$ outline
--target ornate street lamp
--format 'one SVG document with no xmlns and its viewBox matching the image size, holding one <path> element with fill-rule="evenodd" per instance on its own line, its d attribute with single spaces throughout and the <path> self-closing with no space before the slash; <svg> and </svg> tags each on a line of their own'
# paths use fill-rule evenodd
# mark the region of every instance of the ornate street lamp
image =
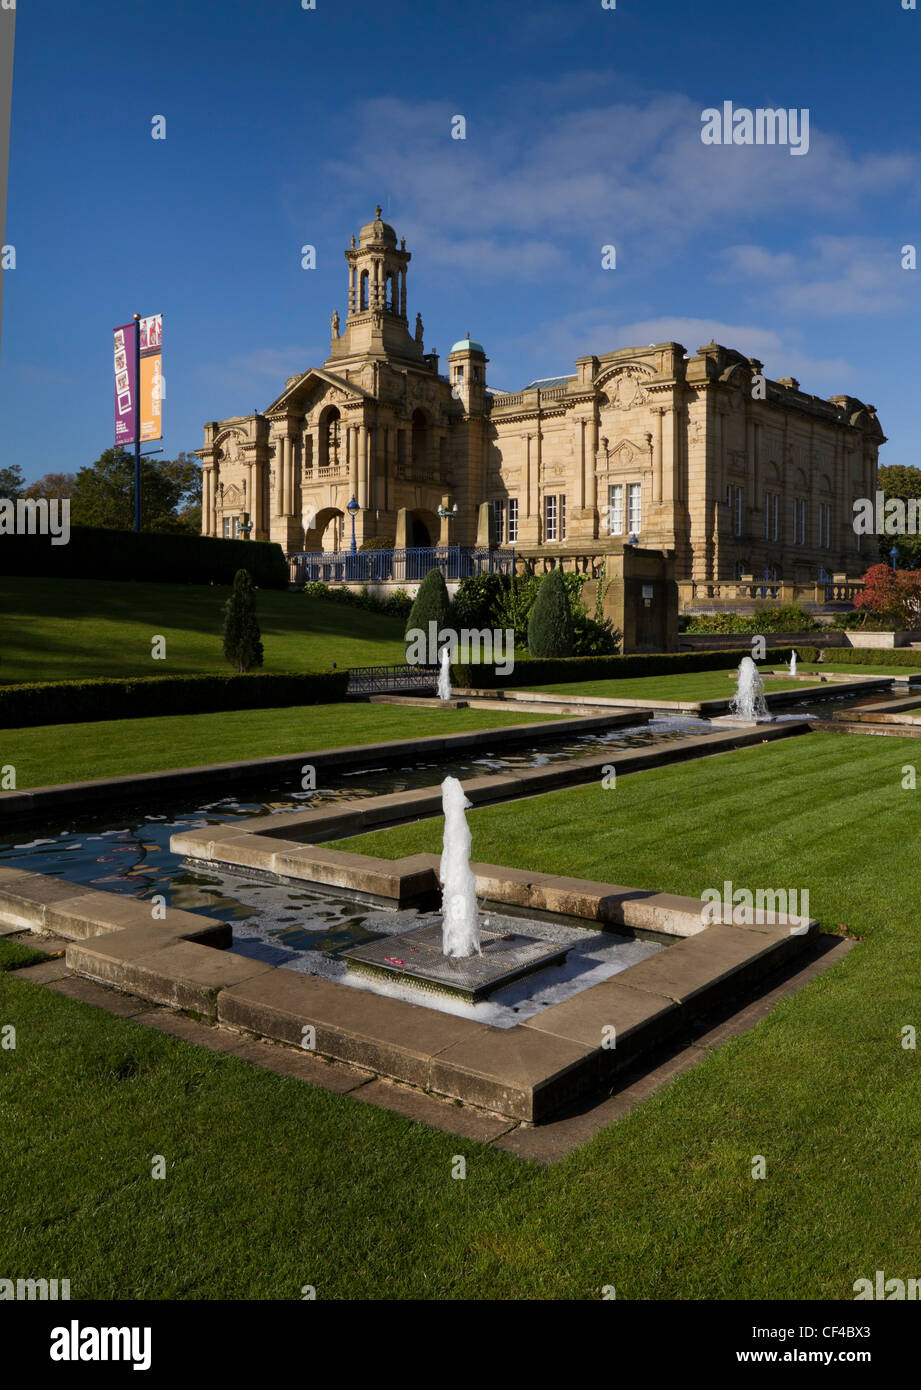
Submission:
<svg viewBox="0 0 921 1390">
<path fill-rule="evenodd" d="M 437 508 L 437 514 L 440 519 L 450 521 L 456 519 L 458 512 L 458 508 L 456 503 L 450 508 L 445 508 L 441 503 Z"/>
<path fill-rule="evenodd" d="M 360 509 L 356 499 L 353 495 L 347 505 L 346 509 L 351 518 L 351 537 L 350 554 L 355 555 L 357 551 L 355 532 L 355 518 Z"/>
<path fill-rule="evenodd" d="M 896 571 L 898 558 L 900 553 L 894 545 L 891 550 L 892 567 L 894 572 Z"/>
</svg>

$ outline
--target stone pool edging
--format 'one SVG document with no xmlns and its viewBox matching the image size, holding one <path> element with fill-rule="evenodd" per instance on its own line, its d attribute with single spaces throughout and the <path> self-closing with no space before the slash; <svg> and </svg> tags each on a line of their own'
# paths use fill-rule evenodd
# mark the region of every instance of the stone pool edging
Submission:
<svg viewBox="0 0 921 1390">
<path fill-rule="evenodd" d="M 15 932 L 25 924 L 38 934 L 45 930 L 70 939 L 65 963 L 73 972 L 159 1004 L 197 1012 L 220 1024 L 302 1047 L 307 1029 L 314 1029 L 313 1052 L 525 1122 L 536 1123 L 576 1096 L 596 1089 L 643 1051 L 668 1037 L 702 1010 L 725 999 L 804 948 L 819 926 L 813 918 L 793 931 L 789 925 L 711 926 L 507 1030 L 251 959 L 220 947 L 228 924 L 171 908 L 162 923 L 153 921 L 148 903 L 128 902 L 148 919 L 125 921 L 124 898 L 22 870 L 0 868 L 0 918 Z M 111 899 L 112 916 L 106 920 L 104 899 Z"/>
</svg>

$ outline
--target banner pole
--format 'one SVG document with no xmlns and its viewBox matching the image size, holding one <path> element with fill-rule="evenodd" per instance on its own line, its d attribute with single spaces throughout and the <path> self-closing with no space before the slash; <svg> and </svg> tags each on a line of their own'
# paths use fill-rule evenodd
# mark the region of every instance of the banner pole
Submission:
<svg viewBox="0 0 921 1390">
<path fill-rule="evenodd" d="M 140 361 L 140 314 L 134 314 L 135 338 L 135 386 L 136 398 L 135 431 L 134 502 L 134 531 L 141 532 L 141 443 L 140 439 L 141 427 Z"/>
</svg>

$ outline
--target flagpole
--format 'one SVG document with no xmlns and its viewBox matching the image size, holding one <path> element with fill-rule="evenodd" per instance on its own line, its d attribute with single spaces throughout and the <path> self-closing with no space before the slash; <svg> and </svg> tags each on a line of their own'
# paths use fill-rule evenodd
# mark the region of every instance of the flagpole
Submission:
<svg viewBox="0 0 921 1390">
<path fill-rule="evenodd" d="M 134 316 L 135 338 L 135 391 L 136 395 L 135 426 L 134 504 L 134 531 L 141 532 L 141 442 L 140 438 L 141 428 L 140 352 L 140 316 L 137 312 Z"/>
</svg>

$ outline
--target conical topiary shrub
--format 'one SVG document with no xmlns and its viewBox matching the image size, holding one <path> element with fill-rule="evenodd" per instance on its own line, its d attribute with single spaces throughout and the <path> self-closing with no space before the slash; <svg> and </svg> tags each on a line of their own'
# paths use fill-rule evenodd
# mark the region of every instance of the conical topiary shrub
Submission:
<svg viewBox="0 0 921 1390">
<path fill-rule="evenodd" d="M 408 617 L 404 634 L 407 638 L 409 633 L 415 629 L 422 630 L 427 641 L 430 621 L 437 623 L 435 634 L 448 624 L 450 613 L 450 600 L 442 573 L 433 569 L 427 573 L 420 585 Z"/>
<path fill-rule="evenodd" d="M 529 655 L 536 658 L 555 658 L 572 656 L 574 644 L 573 626 L 568 595 L 561 570 L 557 566 L 542 578 L 529 618 L 527 635 Z"/>
<path fill-rule="evenodd" d="M 224 607 L 223 636 L 223 647 L 226 658 L 238 673 L 244 673 L 263 664 L 263 647 L 259 625 L 256 614 L 255 592 L 249 572 L 245 569 L 239 569 L 236 573 L 231 594 Z"/>
</svg>

